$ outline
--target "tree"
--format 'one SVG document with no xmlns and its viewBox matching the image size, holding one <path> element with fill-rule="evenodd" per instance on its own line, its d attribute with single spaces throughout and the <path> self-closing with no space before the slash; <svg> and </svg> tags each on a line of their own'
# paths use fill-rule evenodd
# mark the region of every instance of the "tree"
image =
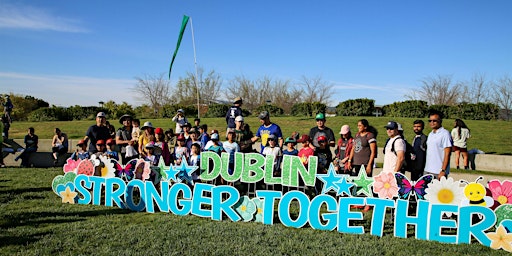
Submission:
<svg viewBox="0 0 512 256">
<path fill-rule="evenodd" d="M 504 76 L 494 83 L 492 87 L 492 93 L 493 91 L 492 98 L 493 102 L 503 109 L 504 113 L 504 120 L 510 120 L 512 115 L 512 79 L 508 76 Z"/>
<path fill-rule="evenodd" d="M 163 104 L 171 102 L 173 100 L 170 96 L 170 81 L 166 79 L 163 73 L 158 76 L 145 75 L 143 78 L 139 77 L 134 78 L 138 81 L 133 89 L 135 93 L 135 98 L 144 104 L 146 104 L 153 109 L 153 114 L 156 115 L 160 112 L 160 109 Z"/>
<path fill-rule="evenodd" d="M 199 67 L 198 72 L 197 85 L 196 83 L 195 74 L 187 71 L 187 77 L 183 78 L 180 78 L 176 86 L 176 90 L 174 94 L 176 98 L 177 103 L 187 105 L 193 104 L 193 105 L 197 104 L 197 89 L 199 89 L 199 97 L 200 103 L 207 104 L 216 101 L 219 97 L 220 93 L 220 89 L 222 82 L 221 76 L 218 73 L 217 75 L 213 69 L 205 77 L 203 69 Z"/>
<path fill-rule="evenodd" d="M 469 81 L 460 82 L 461 93 L 460 102 L 474 103 L 474 104 L 482 102 L 487 102 L 489 99 L 487 92 L 489 87 L 484 75 L 475 73 Z"/>
<path fill-rule="evenodd" d="M 425 101 L 430 105 L 453 105 L 458 103 L 461 92 L 461 83 L 452 84 L 452 77 L 448 75 L 438 75 L 436 76 L 430 76 L 421 80 L 422 85 L 418 90 L 412 91 L 409 95 L 405 95 L 406 98 L 413 100 L 421 100 Z"/>
<path fill-rule="evenodd" d="M 327 104 L 333 94 L 333 90 L 334 88 L 332 83 L 325 81 L 319 76 L 312 78 L 307 78 L 304 75 L 299 83 L 304 89 L 303 102 L 309 103 L 316 102 Z"/>
</svg>

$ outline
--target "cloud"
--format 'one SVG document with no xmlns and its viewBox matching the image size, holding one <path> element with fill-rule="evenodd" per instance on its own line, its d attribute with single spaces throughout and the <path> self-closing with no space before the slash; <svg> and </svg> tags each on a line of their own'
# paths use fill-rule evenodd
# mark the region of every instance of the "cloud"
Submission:
<svg viewBox="0 0 512 256">
<path fill-rule="evenodd" d="M 57 31 L 61 32 L 84 33 L 89 32 L 88 30 L 80 26 L 80 21 L 78 20 L 57 16 L 47 10 L 30 6 L 16 5 L 5 3 L 0 3 L 0 29 L 4 28 L 11 29 L 45 30 Z"/>
<path fill-rule="evenodd" d="M 0 84 L 2 84 L 2 93 L 11 93 L 24 95 L 28 95 L 45 100 L 52 105 L 63 106 L 71 106 L 75 105 L 90 106 L 97 105 L 99 101 L 106 101 L 112 100 L 119 104 L 125 102 L 133 106 L 137 105 L 135 100 L 134 93 L 132 89 L 136 82 L 134 79 L 115 79 L 73 76 L 43 75 L 38 75 L 10 72 L 0 72 Z"/>
</svg>

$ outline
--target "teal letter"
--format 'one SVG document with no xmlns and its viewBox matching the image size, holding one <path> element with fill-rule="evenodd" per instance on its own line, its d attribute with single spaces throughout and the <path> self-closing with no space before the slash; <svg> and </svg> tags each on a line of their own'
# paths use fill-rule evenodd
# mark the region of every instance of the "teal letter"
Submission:
<svg viewBox="0 0 512 256">
<path fill-rule="evenodd" d="M 128 208 L 134 211 L 141 211 L 145 208 L 145 204 L 143 196 L 145 194 L 144 192 L 145 182 L 141 180 L 135 179 L 133 179 L 128 183 L 127 188 L 125 194 L 125 198 L 126 204 Z M 135 188 L 138 188 L 140 195 L 140 199 L 138 204 L 134 204 L 134 192 Z"/>
<path fill-rule="evenodd" d="M 192 196 L 192 192 L 189 186 L 183 183 L 176 183 L 170 187 L 169 194 L 168 203 L 169 209 L 173 214 L 183 216 L 189 214 L 191 210 L 191 204 Z M 183 199 L 178 199 L 180 191 L 183 193 Z M 181 210 L 180 208 L 181 205 Z"/>
<path fill-rule="evenodd" d="M 329 230 L 331 231 L 337 228 L 337 202 L 335 198 L 329 195 L 322 194 L 315 197 L 311 202 L 308 213 L 309 220 L 310 224 L 313 229 L 324 230 Z M 326 210 L 331 213 L 324 213 L 320 215 L 320 211 L 321 207 L 324 202 L 326 205 Z M 324 225 L 322 224 L 322 220 L 326 220 L 327 223 Z"/>
<path fill-rule="evenodd" d="M 393 208 L 395 207 L 394 202 L 393 200 L 376 198 L 367 198 L 366 203 L 370 205 L 374 205 L 374 208 L 372 216 L 371 226 L 370 233 L 373 235 L 377 236 L 382 237 L 383 233 L 385 217 L 386 212 L 386 208 Z"/>
<path fill-rule="evenodd" d="M 409 200 L 397 200 L 397 205 L 395 211 L 394 236 L 396 237 L 407 238 L 407 225 L 415 225 L 415 235 L 416 239 L 422 240 L 426 240 L 428 231 L 427 229 L 428 225 L 428 221 L 430 217 L 429 212 L 430 202 L 422 200 L 418 200 L 416 212 L 415 216 L 408 216 Z"/>
<path fill-rule="evenodd" d="M 75 188 L 77 192 L 83 195 L 82 199 L 79 195 L 78 200 L 78 204 L 89 204 L 91 201 L 91 197 L 90 193 L 88 189 L 90 189 L 92 185 L 90 181 L 89 180 L 89 176 L 83 175 L 77 175 L 74 181 Z M 84 183 L 83 185 L 82 187 L 82 183 Z"/>
<path fill-rule="evenodd" d="M 191 213 L 194 215 L 201 217 L 207 218 L 211 218 L 212 215 L 211 210 L 201 209 L 202 204 L 208 205 L 212 205 L 212 199 L 207 197 L 203 197 L 203 192 L 206 191 L 211 193 L 214 186 L 210 184 L 202 183 L 196 183 L 194 187 L 194 197 L 192 201 L 192 209 Z"/>
<path fill-rule="evenodd" d="M 261 190 L 263 191 L 257 190 L 256 193 L 257 197 L 262 198 L 263 202 L 264 202 L 263 209 L 263 223 L 268 225 L 272 225 L 273 223 L 274 211 L 274 204 L 275 200 L 281 198 L 282 194 L 280 191 L 271 191 Z"/>
<path fill-rule="evenodd" d="M 279 203 L 278 210 L 278 215 L 281 222 L 284 226 L 290 227 L 301 228 L 307 223 L 308 219 L 308 211 L 310 202 L 307 195 L 300 191 L 291 191 L 284 194 L 284 195 Z M 295 221 L 291 219 L 290 212 L 290 205 L 293 200 L 297 200 L 299 204 L 299 213 L 297 218 Z"/>
<path fill-rule="evenodd" d="M 458 206 L 454 205 L 440 204 L 435 204 L 431 206 L 430 217 L 429 240 L 441 242 L 446 243 L 456 243 L 457 237 L 456 235 L 442 235 L 441 233 L 443 227 L 448 228 L 452 228 L 457 229 L 457 224 L 455 220 L 447 219 L 442 219 L 443 212 L 451 212 L 458 213 Z"/>
<path fill-rule="evenodd" d="M 354 227 L 349 225 L 349 220 L 363 220 L 363 216 L 361 212 L 350 212 L 350 205 L 365 205 L 365 199 L 361 197 L 342 197 L 339 199 L 338 218 L 338 232 L 343 233 L 364 234 L 364 228 L 361 226 Z"/>
<path fill-rule="evenodd" d="M 116 178 L 109 178 L 105 180 L 105 205 L 111 207 L 113 206 L 114 201 L 117 206 L 118 207 L 124 209 L 126 208 L 124 204 L 121 200 L 121 196 L 125 193 L 126 187 L 126 183 L 120 178 L 114 177 Z M 115 185 L 117 185 L 117 189 L 115 189 Z"/>
<path fill-rule="evenodd" d="M 465 243 L 469 244 L 471 240 L 471 234 L 482 244 L 486 246 L 490 247 L 491 241 L 484 232 L 495 224 L 496 220 L 496 216 L 492 210 L 486 207 L 478 206 L 467 206 L 459 208 L 459 222 L 458 243 Z M 473 225 L 472 224 L 472 216 L 478 214 L 482 216 L 483 220 Z"/>
<path fill-rule="evenodd" d="M 241 218 L 232 207 L 232 206 L 236 204 L 240 198 L 240 195 L 237 189 L 231 186 L 227 186 L 223 185 L 224 186 L 217 186 L 212 189 L 212 220 L 222 221 L 222 213 L 225 213 L 231 220 L 235 222 L 240 220 Z M 222 194 L 227 194 L 228 196 L 226 200 L 222 200 Z"/>
<path fill-rule="evenodd" d="M 105 178 L 101 177 L 94 176 L 90 176 L 89 179 L 93 184 L 93 205 L 101 205 L 101 190 L 104 185 L 105 181 Z"/>
<path fill-rule="evenodd" d="M 146 207 L 146 211 L 152 213 L 156 212 L 155 211 L 154 206 L 154 202 L 156 202 L 158 208 L 163 212 L 167 212 L 169 211 L 167 202 L 169 191 L 169 186 L 168 181 L 163 181 L 160 183 L 161 191 L 160 193 L 159 193 L 152 182 L 146 182 L 146 191 L 145 195 Z"/>
</svg>

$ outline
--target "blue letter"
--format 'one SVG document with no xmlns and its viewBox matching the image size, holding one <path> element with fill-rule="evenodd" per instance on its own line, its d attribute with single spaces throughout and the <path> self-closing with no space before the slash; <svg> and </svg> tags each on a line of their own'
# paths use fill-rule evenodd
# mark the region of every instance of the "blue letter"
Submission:
<svg viewBox="0 0 512 256">
<path fill-rule="evenodd" d="M 257 197 L 262 198 L 263 202 L 264 202 L 263 209 L 263 223 L 268 225 L 272 225 L 273 223 L 274 211 L 274 203 L 275 199 L 277 199 L 281 198 L 282 194 L 280 191 L 267 191 L 265 190 L 261 191 L 259 189 L 256 193 Z"/>
<path fill-rule="evenodd" d="M 189 186 L 183 183 L 176 183 L 171 186 L 169 193 L 168 202 L 169 210 L 174 214 L 183 216 L 189 214 L 191 210 L 192 191 Z M 183 193 L 183 199 L 178 200 L 178 195 L 181 190 Z M 179 206 L 183 206 L 180 210 Z"/>
<path fill-rule="evenodd" d="M 458 206 L 454 205 L 440 204 L 431 205 L 430 217 L 429 240 L 441 242 L 446 243 L 456 243 L 457 235 L 442 235 L 441 233 L 443 227 L 448 228 L 452 228 L 457 229 L 457 224 L 455 220 L 446 219 L 442 219 L 443 212 L 458 212 Z"/>
<path fill-rule="evenodd" d="M 315 196 L 311 202 L 308 213 L 309 213 L 309 221 L 312 228 L 322 230 L 328 230 L 333 231 L 337 226 L 337 202 L 335 198 L 329 195 L 323 195 Z M 326 210 L 331 213 L 324 213 L 320 215 L 321 205 L 325 203 L 326 205 Z M 325 219 L 327 223 L 324 226 L 321 221 Z M 321 220 L 320 216 L 323 218 Z"/>
<path fill-rule="evenodd" d="M 145 193 L 144 194 L 145 188 L 144 190 L 145 185 L 144 181 L 136 179 L 133 179 L 128 183 L 126 192 L 125 193 L 125 198 L 126 204 L 128 208 L 134 211 L 141 211 L 145 208 L 145 204 L 143 196 Z M 140 195 L 140 199 L 138 204 L 134 203 L 134 187 L 138 187 Z"/>
<path fill-rule="evenodd" d="M 161 195 L 159 194 L 154 185 L 152 182 L 146 182 L 146 191 L 145 195 L 146 207 L 146 211 L 151 213 L 155 213 L 154 204 L 155 201 L 157 205 L 161 212 L 168 212 L 168 205 L 167 201 L 169 192 L 169 188 L 168 181 L 162 181 L 160 184 L 161 190 Z"/>
<path fill-rule="evenodd" d="M 118 207 L 124 209 L 126 208 L 124 204 L 121 200 L 121 196 L 125 193 L 126 187 L 126 185 L 124 181 L 120 178 L 114 177 L 116 178 L 109 178 L 105 180 L 105 205 L 108 206 L 112 207 L 114 201 L 117 206 Z M 114 185 L 118 186 L 116 190 Z"/>
<path fill-rule="evenodd" d="M 377 236 L 382 237 L 383 233 L 384 224 L 386 211 L 386 208 L 393 208 L 395 207 L 394 202 L 393 200 L 376 198 L 367 198 L 366 200 L 367 204 L 374 205 L 374 208 L 372 216 L 371 226 L 370 233 L 373 235 Z"/>
<path fill-rule="evenodd" d="M 351 219 L 356 220 L 363 220 L 363 216 L 361 212 L 351 212 L 349 207 L 352 205 L 365 205 L 365 198 L 359 197 L 343 197 L 339 199 L 338 218 L 338 232 L 343 233 L 364 234 L 364 228 L 361 226 L 353 227 L 348 224 Z"/>
<path fill-rule="evenodd" d="M 91 197 L 90 193 L 88 189 L 90 189 L 92 184 L 89 180 L 89 176 L 83 175 L 77 175 L 74 181 L 75 188 L 77 192 L 83 195 L 83 198 L 78 197 L 78 203 L 81 204 L 89 204 L 91 201 Z M 82 183 L 83 181 L 84 185 L 82 187 Z"/>
<path fill-rule="evenodd" d="M 231 186 L 227 186 L 223 185 L 224 186 L 217 186 L 212 189 L 212 219 L 214 220 L 221 221 L 223 212 L 233 221 L 239 221 L 241 218 L 232 207 L 234 205 L 239 201 L 240 195 L 237 189 Z M 224 193 L 228 195 L 227 199 L 223 201 L 222 196 Z"/>
<path fill-rule="evenodd" d="M 208 197 L 203 197 L 203 192 L 206 191 L 211 193 L 214 186 L 210 184 L 202 183 L 196 183 L 194 187 L 194 196 L 192 204 L 192 209 L 191 213 L 194 215 L 201 217 L 207 218 L 211 218 L 212 215 L 211 210 L 201 209 L 202 204 L 208 205 L 212 205 L 212 199 Z"/>
<path fill-rule="evenodd" d="M 496 216 L 492 210 L 486 207 L 478 206 L 467 206 L 459 208 L 459 222 L 458 243 L 465 243 L 469 244 L 471 240 L 471 234 L 482 244 L 486 246 L 490 247 L 491 241 L 484 232 L 495 224 L 496 220 Z M 484 219 L 474 225 L 472 225 L 472 217 L 476 214 L 482 215 Z"/>
<path fill-rule="evenodd" d="M 307 223 L 308 219 L 308 214 L 307 214 L 309 207 L 310 202 L 307 195 L 300 191 L 291 191 L 284 194 L 284 195 L 279 203 L 278 214 L 280 220 L 283 225 L 289 227 L 301 228 Z M 295 199 L 299 202 L 299 213 L 297 218 L 294 222 L 291 218 L 289 210 L 291 202 Z"/>
<path fill-rule="evenodd" d="M 103 186 L 106 178 L 94 176 L 90 176 L 89 179 L 93 184 L 93 204 L 96 205 L 101 205 L 101 189 Z"/>
<path fill-rule="evenodd" d="M 415 216 L 409 216 L 408 213 L 409 205 L 409 201 L 405 200 L 397 200 L 397 204 L 395 212 L 394 236 L 396 237 L 407 238 L 407 225 L 415 225 L 415 235 L 416 239 L 422 240 L 426 240 L 428 231 L 427 229 L 428 225 L 428 220 L 430 217 L 429 213 L 429 209 L 430 203 L 424 200 L 418 200 L 416 212 Z"/>
</svg>

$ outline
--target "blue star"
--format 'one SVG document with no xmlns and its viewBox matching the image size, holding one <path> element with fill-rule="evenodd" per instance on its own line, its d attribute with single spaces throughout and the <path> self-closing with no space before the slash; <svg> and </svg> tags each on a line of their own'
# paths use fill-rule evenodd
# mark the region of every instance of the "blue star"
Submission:
<svg viewBox="0 0 512 256">
<path fill-rule="evenodd" d="M 349 196 L 351 195 L 351 193 L 350 188 L 355 185 L 352 183 L 348 183 L 348 180 L 346 180 L 350 177 L 347 175 L 342 175 L 342 179 L 334 184 L 336 184 L 338 186 L 337 195 L 341 195 L 344 193 Z"/>
<path fill-rule="evenodd" d="M 336 193 L 339 189 L 339 188 L 336 184 L 336 182 L 340 180 L 342 176 L 343 175 L 336 174 L 333 164 L 331 163 L 329 168 L 327 172 L 327 174 L 317 174 L 316 177 L 321 180 L 324 184 L 322 191 L 322 195 L 332 190 Z"/>
<path fill-rule="evenodd" d="M 172 166 L 171 167 L 170 165 L 168 170 L 164 170 L 165 174 L 166 174 L 167 180 L 172 180 L 176 182 L 179 182 L 177 178 L 176 180 L 176 176 L 179 172 L 180 171 L 176 169 Z"/>
<path fill-rule="evenodd" d="M 183 182 L 181 181 L 185 180 L 191 185 L 195 184 L 194 183 L 192 177 L 191 177 L 193 172 L 199 167 L 195 166 L 189 166 L 185 157 L 182 157 L 181 164 L 178 166 L 174 166 L 177 171 L 179 172 L 178 177 L 178 182 Z"/>
</svg>

